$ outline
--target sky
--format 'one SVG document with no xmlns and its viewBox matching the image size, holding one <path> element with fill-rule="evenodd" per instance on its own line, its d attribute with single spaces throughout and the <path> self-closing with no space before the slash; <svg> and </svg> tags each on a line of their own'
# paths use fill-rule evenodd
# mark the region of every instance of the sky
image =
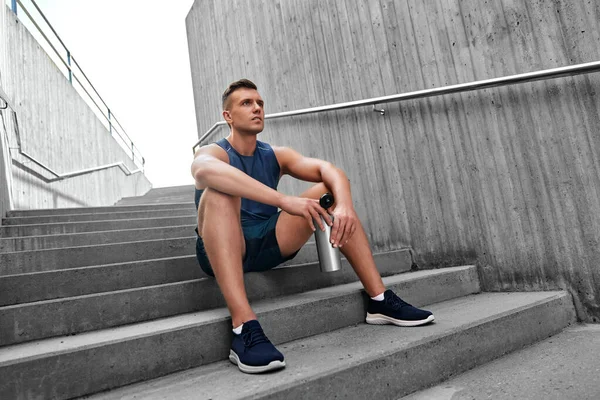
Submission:
<svg viewBox="0 0 600 400">
<path fill-rule="evenodd" d="M 155 187 L 161 187 L 194 184 L 189 169 L 193 157 L 192 148 L 198 137 L 195 117 L 185 20 L 194 0 L 35 0 L 38 5 L 97 90 L 145 158 L 145 174 Z M 27 0 L 21 0 L 27 6 L 32 3 Z"/>
</svg>

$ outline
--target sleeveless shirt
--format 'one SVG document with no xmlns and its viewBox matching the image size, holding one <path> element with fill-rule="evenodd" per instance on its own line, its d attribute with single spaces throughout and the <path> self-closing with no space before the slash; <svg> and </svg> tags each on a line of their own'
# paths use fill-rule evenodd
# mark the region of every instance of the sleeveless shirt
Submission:
<svg viewBox="0 0 600 400">
<path fill-rule="evenodd" d="M 280 168 L 274 152 L 272 148 L 268 143 L 257 141 L 255 150 L 253 155 L 249 156 L 244 156 L 237 152 L 225 138 L 215 142 L 228 153 L 229 160 L 229 164 L 276 191 L 280 176 Z M 264 220 L 268 219 L 278 211 L 277 207 L 242 198 L 241 201 L 241 223 L 259 220 Z M 196 208 L 198 208 L 200 199 L 203 192 L 201 189 L 195 189 L 195 198 Z"/>
</svg>

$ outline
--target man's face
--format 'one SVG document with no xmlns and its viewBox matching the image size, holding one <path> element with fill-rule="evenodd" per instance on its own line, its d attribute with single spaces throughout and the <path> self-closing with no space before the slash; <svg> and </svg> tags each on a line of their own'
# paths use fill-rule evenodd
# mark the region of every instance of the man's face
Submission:
<svg viewBox="0 0 600 400">
<path fill-rule="evenodd" d="M 232 93 L 227 100 L 226 108 L 223 112 L 224 119 L 237 131 L 242 133 L 257 134 L 263 130 L 264 126 L 264 103 L 260 95 L 256 90 L 247 88 L 240 88 Z"/>
</svg>

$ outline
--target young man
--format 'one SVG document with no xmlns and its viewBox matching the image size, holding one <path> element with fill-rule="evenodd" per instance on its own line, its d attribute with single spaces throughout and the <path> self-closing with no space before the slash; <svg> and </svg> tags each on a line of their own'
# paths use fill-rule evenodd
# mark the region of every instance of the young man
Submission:
<svg viewBox="0 0 600 400">
<path fill-rule="evenodd" d="M 256 373 L 285 367 L 284 357 L 265 336 L 248 301 L 242 273 L 268 270 L 294 257 L 316 229 L 324 229 L 319 214 L 332 226 L 331 241 L 334 247 L 338 247 L 352 266 L 370 297 L 366 322 L 373 324 L 393 324 L 401 326 L 418 326 L 435 320 L 431 312 L 418 309 L 406 303 L 385 287 L 375 265 L 366 235 L 353 207 L 349 182 L 344 172 L 329 162 L 303 156 L 288 147 L 273 147 L 256 139 L 264 126 L 264 103 L 252 81 L 242 79 L 229 85 L 223 95 L 223 116 L 230 128 L 229 136 L 197 150 L 191 170 L 195 180 L 198 217 L 197 257 L 202 270 L 216 278 L 231 314 L 234 336 L 229 358 L 244 372 Z M 297 179 L 318 183 L 298 197 L 285 195 L 276 191 L 280 177 L 287 173 Z M 317 199 L 326 192 L 334 194 L 335 204 L 329 209 L 334 217 L 333 222 L 327 211 L 321 208 Z"/>
</svg>

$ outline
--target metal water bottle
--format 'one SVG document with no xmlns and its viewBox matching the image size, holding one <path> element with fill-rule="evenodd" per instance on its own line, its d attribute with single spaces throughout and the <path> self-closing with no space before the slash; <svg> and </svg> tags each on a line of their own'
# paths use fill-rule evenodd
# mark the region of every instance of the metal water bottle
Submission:
<svg viewBox="0 0 600 400">
<path fill-rule="evenodd" d="M 325 232 L 321 230 L 315 220 L 315 238 L 320 266 L 322 272 L 333 272 L 341 269 L 341 257 L 339 248 L 334 248 L 330 241 L 331 239 L 331 226 L 328 225 L 322 216 L 319 216 L 325 228 Z M 333 195 L 329 193 L 326 193 L 320 197 L 319 203 L 321 207 L 327 210 L 334 203 L 334 199 Z M 333 216 L 330 217 L 333 221 Z"/>
</svg>

